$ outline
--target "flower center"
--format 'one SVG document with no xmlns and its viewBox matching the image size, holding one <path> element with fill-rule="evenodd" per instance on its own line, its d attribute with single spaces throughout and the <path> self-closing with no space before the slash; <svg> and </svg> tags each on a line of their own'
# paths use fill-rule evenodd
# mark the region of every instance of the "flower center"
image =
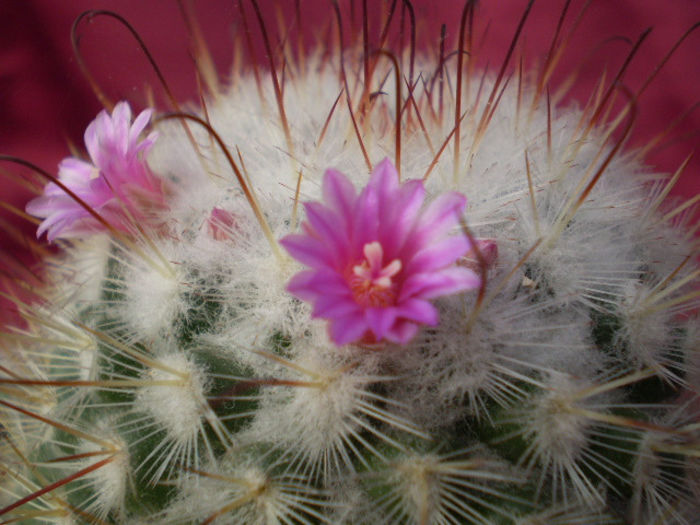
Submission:
<svg viewBox="0 0 700 525">
<path fill-rule="evenodd" d="M 396 296 L 396 290 L 392 278 L 401 271 L 402 265 L 400 259 L 395 259 L 385 266 L 382 266 L 383 260 L 383 249 L 379 242 L 375 241 L 364 245 L 363 250 L 365 258 L 360 264 L 354 266 L 349 281 L 350 288 L 356 301 L 363 306 L 372 307 L 385 307 L 393 304 Z"/>
</svg>

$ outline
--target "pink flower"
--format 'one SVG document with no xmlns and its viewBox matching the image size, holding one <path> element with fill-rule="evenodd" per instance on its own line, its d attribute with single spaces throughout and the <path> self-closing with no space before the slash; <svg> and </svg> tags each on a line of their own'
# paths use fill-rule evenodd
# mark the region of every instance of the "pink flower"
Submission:
<svg viewBox="0 0 700 525">
<path fill-rule="evenodd" d="M 481 279 L 473 270 L 453 264 L 472 248 L 464 235 L 450 235 L 466 205 L 465 197 L 456 193 L 445 193 L 421 211 L 426 192 L 421 180 L 413 180 L 400 184 L 396 170 L 390 161 L 385 159 L 374 169 L 368 184 L 358 196 L 347 177 L 335 170 L 326 170 L 322 184 L 324 203 L 304 203 L 308 220 L 301 225 L 305 233 L 288 235 L 280 241 L 293 257 L 309 268 L 293 276 L 287 290 L 297 297 L 313 304 L 313 317 L 328 319 L 330 336 L 337 345 L 359 341 L 375 341 L 386 340 L 397 343 L 406 343 L 415 336 L 421 324 L 436 325 L 439 320 L 438 311 L 428 300 L 441 296 L 479 287 Z"/>
<path fill-rule="evenodd" d="M 488 269 L 494 266 L 498 256 L 498 247 L 495 240 L 489 239 L 476 239 L 476 247 L 472 246 L 468 253 L 467 253 L 457 261 L 457 264 L 471 269 L 477 272 L 484 271 L 480 268 L 482 264 Z M 477 254 L 478 249 L 481 260 Z"/>
<path fill-rule="evenodd" d="M 207 230 L 210 237 L 218 241 L 223 241 L 230 240 L 232 232 L 235 227 L 236 221 L 233 214 L 221 208 L 217 207 L 213 208 L 207 221 Z"/>
<path fill-rule="evenodd" d="M 164 205 L 162 181 L 151 173 L 143 157 L 157 137 L 153 132 L 141 141 L 139 136 L 150 120 L 151 110 L 144 110 L 131 125 L 131 110 L 127 102 L 119 102 L 110 116 L 104 109 L 87 128 L 84 139 L 92 164 L 73 157 L 64 159 L 59 165 L 58 179 L 114 227 L 123 231 L 133 231 L 133 221 L 143 221 L 148 211 Z M 104 228 L 102 224 L 56 184 L 50 182 L 44 189 L 44 193 L 28 203 L 26 209 L 28 213 L 44 219 L 37 231 L 37 238 L 46 232 L 49 241 L 59 238 L 75 237 Z"/>
</svg>

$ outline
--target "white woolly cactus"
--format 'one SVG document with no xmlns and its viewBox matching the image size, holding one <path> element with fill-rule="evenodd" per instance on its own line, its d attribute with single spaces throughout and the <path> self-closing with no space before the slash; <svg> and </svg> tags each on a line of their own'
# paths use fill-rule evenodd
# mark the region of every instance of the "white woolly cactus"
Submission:
<svg viewBox="0 0 700 525">
<path fill-rule="evenodd" d="M 686 229 L 694 207 L 667 205 L 666 196 L 674 180 L 648 172 L 634 154 L 621 149 L 637 110 L 634 96 L 613 85 L 582 110 L 554 108 L 543 94 L 551 59 L 531 76 L 518 70 L 510 80 L 471 69 L 462 43 L 454 57 L 442 61 L 348 47 L 294 61 L 286 53 L 284 74 L 235 72 L 229 89 L 213 86 L 199 114 L 133 114 L 125 101 L 100 114 L 84 136 L 90 160 L 67 159 L 27 211 L 43 220 L 39 230 L 58 245 L 37 300 L 18 304 L 26 324 L 4 329 L 0 377 L 1 465 L 0 516 L 3 523 L 508 524 L 693 524 L 700 483 L 698 408 L 698 244 Z M 617 89 L 628 102 L 616 117 L 603 118 Z"/>
</svg>

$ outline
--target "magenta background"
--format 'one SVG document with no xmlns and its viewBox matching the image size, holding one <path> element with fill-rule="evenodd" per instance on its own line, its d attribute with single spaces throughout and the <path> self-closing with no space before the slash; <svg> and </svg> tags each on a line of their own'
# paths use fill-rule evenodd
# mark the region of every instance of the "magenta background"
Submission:
<svg viewBox="0 0 700 525">
<path fill-rule="evenodd" d="M 107 8 L 122 14 L 139 30 L 180 100 L 190 100 L 196 91 L 185 26 L 175 0 L 42 0 L 4 1 L 0 9 L 0 152 L 24 157 L 53 173 L 59 160 L 68 154 L 68 141 L 82 148 L 82 132 L 101 107 L 77 68 L 72 54 L 69 35 L 72 22 L 79 13 L 89 8 Z M 572 97 L 583 103 L 604 67 L 616 72 L 630 46 L 619 40 L 604 43 L 608 37 L 619 36 L 635 40 L 646 27 L 654 27 L 623 82 L 635 91 L 682 34 L 700 18 L 700 2 L 693 0 L 594 0 L 565 56 L 566 63 L 555 80 L 587 58 Z M 127 98 L 137 106 L 145 105 L 144 86 L 151 85 L 160 97 L 156 79 L 131 37 L 113 21 L 104 19 L 82 29 L 85 54 L 92 71 L 114 99 Z M 640 100 L 638 117 L 630 145 L 643 144 L 699 100 L 700 79 L 700 29 L 689 37 Z M 242 35 L 237 0 L 202 0 L 195 2 L 198 16 L 220 71 L 225 74 L 230 64 L 233 37 Z M 491 70 L 499 66 L 527 1 L 523 0 L 484 1 L 477 12 L 477 27 L 480 33 L 490 21 L 482 61 L 490 60 Z M 527 58 L 538 57 L 548 48 L 564 0 L 540 0 L 533 9 L 520 42 Z M 449 34 L 454 39 L 463 1 L 413 0 L 422 34 L 431 36 L 428 48 L 435 49 L 441 22 L 447 21 Z M 647 161 L 664 171 L 674 171 L 687 155 L 698 147 L 700 108 L 689 115 L 673 136 L 686 137 L 651 155 Z M 333 20 L 330 0 L 300 0 L 304 12 L 303 31 L 311 41 Z M 700 154 L 692 160 L 674 193 L 692 196 L 700 192 Z M 0 198 L 22 207 L 29 194 L 5 177 L 0 179 Z M 272 33 L 276 33 L 275 5 L 283 4 L 289 15 L 293 0 L 259 0 Z M 23 249 L 2 227 L 0 250 L 12 254 L 21 254 Z M 258 31 L 250 2 L 244 4 L 260 52 Z M 584 0 L 574 0 L 565 28 L 570 26 Z M 0 170 L 22 171 L 4 162 Z M 33 227 L 23 223 L 22 230 L 32 236 Z M 590 50 L 601 44 L 598 54 L 591 58 Z M 380 0 L 369 0 L 369 5 L 379 5 Z M 358 12 L 362 0 L 354 0 Z M 0 209 L 1 218 L 9 215 Z M 351 2 L 341 2 L 347 9 Z"/>
</svg>

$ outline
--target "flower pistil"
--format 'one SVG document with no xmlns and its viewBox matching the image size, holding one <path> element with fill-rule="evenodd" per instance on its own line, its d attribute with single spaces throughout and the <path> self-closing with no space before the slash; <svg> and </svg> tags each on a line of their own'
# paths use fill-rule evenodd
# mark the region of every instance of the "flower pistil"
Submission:
<svg viewBox="0 0 700 525">
<path fill-rule="evenodd" d="M 402 270 L 402 264 L 399 259 L 395 259 L 382 268 L 383 256 L 383 249 L 378 240 L 364 245 L 363 252 L 365 259 L 362 263 L 353 267 L 353 274 L 349 279 L 350 288 L 356 301 L 366 307 L 387 307 L 395 302 L 397 284 L 391 280 Z"/>
</svg>

